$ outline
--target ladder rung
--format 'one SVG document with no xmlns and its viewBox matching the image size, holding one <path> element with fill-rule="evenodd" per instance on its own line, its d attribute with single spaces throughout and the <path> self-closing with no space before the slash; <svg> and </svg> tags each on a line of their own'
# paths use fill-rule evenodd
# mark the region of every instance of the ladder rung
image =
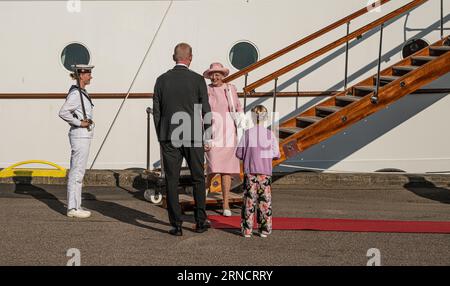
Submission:
<svg viewBox="0 0 450 286">
<path fill-rule="evenodd" d="M 440 56 L 450 51 L 450 46 L 432 46 L 430 47 L 429 48 L 429 55 L 432 56 Z"/>
<path fill-rule="evenodd" d="M 304 129 L 297 127 L 280 127 L 279 130 L 281 132 L 290 134 L 294 134 L 299 132 Z"/>
<path fill-rule="evenodd" d="M 396 80 L 400 78 L 400 76 L 380 76 L 380 81 L 389 82 L 395 81 Z M 376 81 L 377 80 L 377 76 L 374 76 L 374 80 Z"/>
<path fill-rule="evenodd" d="M 316 106 L 316 109 L 319 111 L 327 112 L 332 113 L 340 111 L 342 108 L 343 107 L 335 106 Z"/>
<path fill-rule="evenodd" d="M 299 121 L 302 121 L 311 123 L 315 123 L 323 119 L 323 118 L 315 116 L 303 116 L 295 118 Z"/>
<path fill-rule="evenodd" d="M 354 88 L 355 90 L 368 91 L 372 91 L 376 90 L 376 87 L 374 86 L 355 86 Z"/>
<path fill-rule="evenodd" d="M 431 61 L 437 58 L 436 56 L 412 56 L 411 58 L 412 60 L 423 61 Z"/>
<path fill-rule="evenodd" d="M 407 71 L 411 71 L 415 70 L 419 68 L 418 66 L 407 65 L 405 66 L 394 66 L 393 69 L 396 70 Z"/>
<path fill-rule="evenodd" d="M 429 49 L 431 50 L 446 51 L 450 51 L 450 46 L 430 46 Z"/>
<path fill-rule="evenodd" d="M 352 102 L 358 101 L 362 98 L 358 97 L 349 95 L 345 96 L 336 96 L 336 100 L 350 102 Z"/>
</svg>

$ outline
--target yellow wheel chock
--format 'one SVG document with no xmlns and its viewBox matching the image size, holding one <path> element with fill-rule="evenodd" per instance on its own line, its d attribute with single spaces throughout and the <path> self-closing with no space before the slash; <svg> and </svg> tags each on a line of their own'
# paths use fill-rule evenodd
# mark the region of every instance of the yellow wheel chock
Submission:
<svg viewBox="0 0 450 286">
<path fill-rule="evenodd" d="M 61 178 L 66 177 L 67 170 L 60 166 L 54 163 L 46 161 L 36 160 L 28 160 L 30 161 L 25 161 L 17 163 L 11 166 L 0 171 L 0 178 L 21 177 L 50 177 Z M 29 164 L 42 164 L 51 166 L 57 169 L 49 169 L 27 168 L 15 168 L 22 165 L 26 165 Z"/>
<path fill-rule="evenodd" d="M 211 183 L 209 187 L 209 192 L 211 193 L 222 192 L 221 177 L 220 175 L 216 175 L 211 179 Z"/>
</svg>

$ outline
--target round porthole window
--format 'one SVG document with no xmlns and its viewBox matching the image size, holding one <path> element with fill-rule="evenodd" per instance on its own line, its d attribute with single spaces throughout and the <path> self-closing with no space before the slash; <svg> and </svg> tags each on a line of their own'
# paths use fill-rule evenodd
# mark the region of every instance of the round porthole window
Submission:
<svg viewBox="0 0 450 286">
<path fill-rule="evenodd" d="M 61 54 L 61 61 L 63 65 L 68 71 L 72 71 L 72 70 L 71 66 L 75 64 L 89 64 L 90 62 L 90 54 L 87 48 L 83 45 L 79 43 L 71 43 L 64 48 Z"/>
<path fill-rule="evenodd" d="M 402 50 L 402 54 L 403 58 L 409 57 L 411 55 L 425 48 L 430 45 L 424 40 L 422 39 L 409 39 L 404 45 Z"/>
<path fill-rule="evenodd" d="M 229 60 L 233 67 L 239 70 L 243 69 L 254 63 L 258 61 L 259 57 L 259 52 L 255 45 L 246 41 L 242 41 L 235 44 L 231 49 L 229 55 Z"/>
</svg>

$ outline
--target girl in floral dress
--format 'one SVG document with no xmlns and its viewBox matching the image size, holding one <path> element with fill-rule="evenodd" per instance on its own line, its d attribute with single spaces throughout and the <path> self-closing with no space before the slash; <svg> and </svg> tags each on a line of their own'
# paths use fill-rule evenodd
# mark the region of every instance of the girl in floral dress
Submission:
<svg viewBox="0 0 450 286">
<path fill-rule="evenodd" d="M 266 107 L 259 105 L 252 108 L 252 116 L 256 126 L 246 130 L 236 150 L 236 156 L 243 161 L 244 171 L 244 195 L 241 216 L 241 229 L 244 237 L 251 237 L 253 228 L 254 216 L 256 212 L 259 229 L 259 236 L 265 237 L 272 232 L 272 199 L 271 194 L 272 172 L 272 159 L 280 157 L 278 142 L 273 132 L 264 127 L 264 123 L 268 118 L 268 113 Z"/>
</svg>

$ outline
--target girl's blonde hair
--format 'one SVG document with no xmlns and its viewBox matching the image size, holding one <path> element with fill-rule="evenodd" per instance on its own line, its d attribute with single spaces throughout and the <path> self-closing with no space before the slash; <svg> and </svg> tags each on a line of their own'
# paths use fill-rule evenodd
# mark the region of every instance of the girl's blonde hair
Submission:
<svg viewBox="0 0 450 286">
<path fill-rule="evenodd" d="M 267 120 L 268 118 L 268 112 L 266 107 L 262 105 L 257 105 L 251 109 L 252 113 L 253 113 L 256 115 L 256 119 L 257 123 L 258 124 Z"/>
</svg>

